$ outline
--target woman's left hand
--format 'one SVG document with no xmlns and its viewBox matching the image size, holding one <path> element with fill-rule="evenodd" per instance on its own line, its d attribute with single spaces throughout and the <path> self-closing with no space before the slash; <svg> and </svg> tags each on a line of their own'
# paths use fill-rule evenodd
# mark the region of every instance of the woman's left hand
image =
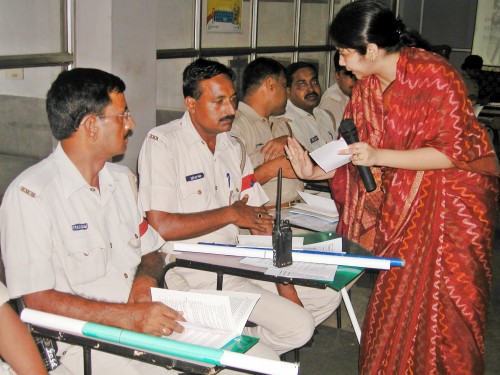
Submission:
<svg viewBox="0 0 500 375">
<path fill-rule="evenodd" d="M 338 153 L 342 155 L 352 155 L 351 160 L 353 165 L 368 166 L 378 165 L 378 149 L 371 146 L 367 143 L 363 142 L 355 142 L 357 143 L 350 144 L 347 149 L 340 150 Z"/>
</svg>

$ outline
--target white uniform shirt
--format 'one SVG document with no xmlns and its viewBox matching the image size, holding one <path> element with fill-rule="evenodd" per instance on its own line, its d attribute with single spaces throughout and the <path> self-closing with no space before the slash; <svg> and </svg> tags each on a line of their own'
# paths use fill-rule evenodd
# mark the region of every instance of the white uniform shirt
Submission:
<svg viewBox="0 0 500 375">
<path fill-rule="evenodd" d="M 332 118 L 326 111 L 317 107 L 313 109 L 313 115 L 296 106 L 288 99 L 286 107 L 286 112 L 283 117 L 289 119 L 289 123 L 292 129 L 294 137 L 310 152 L 315 150 L 329 142 L 334 140 L 335 128 Z"/>
<path fill-rule="evenodd" d="M 335 84 L 329 87 L 323 94 L 320 103 L 318 107 L 323 109 L 327 111 L 333 115 L 335 119 L 336 125 L 336 129 L 337 133 L 335 139 L 337 139 L 338 129 L 343 118 L 344 112 L 347 105 L 350 99 L 350 97 L 344 94 L 340 89 L 337 82 Z"/>
<path fill-rule="evenodd" d="M 239 102 L 238 108 L 231 132 L 235 134 L 244 140 L 246 145 L 246 150 L 255 169 L 264 163 L 264 157 L 260 152 L 263 146 L 269 141 L 284 135 L 291 136 L 292 134 L 291 129 L 287 123 L 288 120 L 281 118 L 270 117 L 269 121 L 261 116 L 252 108 L 243 102 Z M 303 182 L 298 179 L 293 179 L 283 178 L 282 191 L 282 203 L 300 199 L 296 191 L 303 191 L 304 187 Z M 269 198 L 269 205 L 274 205 L 276 200 L 277 188 L 277 178 L 275 177 L 263 185 L 264 190 Z"/>
<path fill-rule="evenodd" d="M 88 184 L 59 144 L 50 156 L 21 174 L 9 186 L 0 209 L 1 244 L 6 270 L 7 285 L 12 298 L 35 292 L 53 289 L 91 299 L 113 302 L 126 302 L 142 255 L 158 249 L 162 246 L 163 240 L 144 220 L 142 212 L 137 206 L 135 177 L 128 168 L 107 162 L 99 173 L 100 191 Z"/>
<path fill-rule="evenodd" d="M 261 206 L 269 200 L 259 183 L 255 181 L 252 164 L 238 141 L 227 133 L 217 134 L 215 153 L 213 155 L 193 125 L 187 111 L 182 118 L 152 129 L 149 133 L 144 142 L 139 155 L 140 195 L 145 211 L 156 210 L 171 213 L 192 213 L 210 210 L 229 205 L 249 194 L 248 206 Z M 239 231 L 237 226 L 231 224 L 203 236 L 186 240 L 186 242 L 200 242 L 205 241 L 227 243 L 234 243 Z M 240 165 L 243 157 L 246 163 L 242 174 Z M 170 251 L 172 245 L 168 243 L 164 250 Z"/>
</svg>

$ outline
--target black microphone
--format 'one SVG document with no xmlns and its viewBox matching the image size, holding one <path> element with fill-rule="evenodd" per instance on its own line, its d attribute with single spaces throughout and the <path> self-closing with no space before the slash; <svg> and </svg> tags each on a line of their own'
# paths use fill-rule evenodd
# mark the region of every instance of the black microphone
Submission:
<svg viewBox="0 0 500 375">
<path fill-rule="evenodd" d="M 340 124 L 339 129 L 342 136 L 348 145 L 349 144 L 359 142 L 357 131 L 354 121 L 351 119 L 343 119 Z M 376 184 L 372 173 L 370 167 L 357 165 L 357 168 L 363 183 L 367 192 L 370 192 L 376 189 Z"/>
</svg>

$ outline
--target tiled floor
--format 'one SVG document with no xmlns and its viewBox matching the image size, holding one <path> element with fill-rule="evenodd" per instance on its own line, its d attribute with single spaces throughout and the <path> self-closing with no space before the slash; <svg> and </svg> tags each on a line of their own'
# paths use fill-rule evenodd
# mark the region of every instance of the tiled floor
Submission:
<svg viewBox="0 0 500 375">
<path fill-rule="evenodd" d="M 357 366 L 359 346 L 351 325 L 346 310 L 342 314 L 342 330 L 336 329 L 336 321 L 331 318 L 319 327 L 319 333 L 315 337 L 315 342 L 313 348 L 305 348 L 300 350 L 300 375 L 322 375 L 326 374 L 345 375 L 357 375 Z M 488 316 L 486 343 L 486 375 L 500 374 L 500 221 L 499 223 L 493 248 L 493 285 Z M 365 274 L 352 289 L 351 297 L 354 308 L 361 323 L 371 290 L 371 281 L 369 275 Z"/>
</svg>

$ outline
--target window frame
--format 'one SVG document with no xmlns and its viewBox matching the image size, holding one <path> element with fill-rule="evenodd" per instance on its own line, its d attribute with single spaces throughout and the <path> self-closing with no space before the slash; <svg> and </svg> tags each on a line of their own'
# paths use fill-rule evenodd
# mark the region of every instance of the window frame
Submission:
<svg viewBox="0 0 500 375">
<path fill-rule="evenodd" d="M 75 0 L 60 0 L 60 17 L 61 33 L 60 37 L 61 45 L 61 52 L 57 53 L 28 54 L 18 55 L 0 55 L 0 70 L 7 69 L 24 68 L 60 66 L 67 71 L 73 66 L 75 58 L 74 53 L 74 16 Z"/>
</svg>

